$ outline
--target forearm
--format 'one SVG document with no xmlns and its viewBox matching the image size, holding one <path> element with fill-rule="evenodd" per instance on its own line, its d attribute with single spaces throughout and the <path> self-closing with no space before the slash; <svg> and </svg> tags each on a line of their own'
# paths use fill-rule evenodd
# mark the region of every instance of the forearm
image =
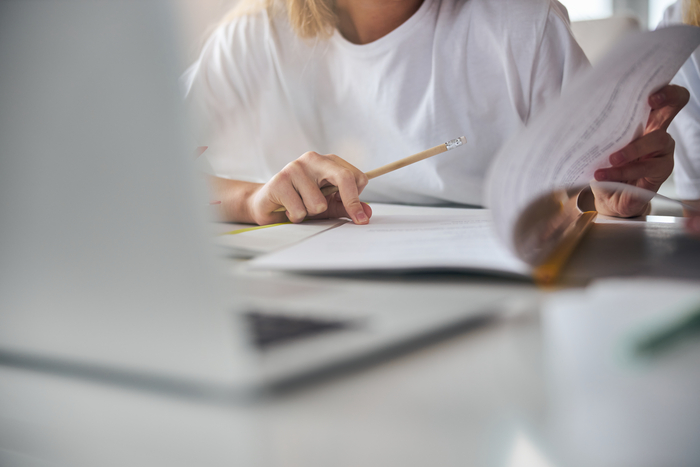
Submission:
<svg viewBox="0 0 700 467">
<path fill-rule="evenodd" d="M 368 224 L 372 209 L 359 201 L 359 194 L 368 182 L 367 176 L 358 169 L 335 155 L 323 155 L 313 152 L 308 152 L 288 164 L 265 184 L 254 183 L 208 176 L 208 180 L 212 191 L 212 199 L 220 201 L 217 208 L 221 219 L 225 221 L 264 225 L 289 221 L 298 223 L 307 218 L 317 219 L 349 217 L 357 224 Z M 320 191 L 321 183 L 331 184 L 338 187 L 338 193 L 326 196 Z"/>
<path fill-rule="evenodd" d="M 256 223 L 251 211 L 251 199 L 263 185 L 262 184 L 228 179 L 212 176 L 208 176 L 208 182 L 213 194 L 213 199 L 221 201 L 218 206 L 218 210 L 221 220 L 229 222 L 252 223 Z"/>
</svg>

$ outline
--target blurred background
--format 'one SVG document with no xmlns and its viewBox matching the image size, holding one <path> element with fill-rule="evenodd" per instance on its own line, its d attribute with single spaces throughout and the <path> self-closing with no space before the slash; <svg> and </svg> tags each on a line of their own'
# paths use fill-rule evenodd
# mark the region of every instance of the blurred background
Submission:
<svg viewBox="0 0 700 467">
<path fill-rule="evenodd" d="M 592 20 L 598 20 L 615 16 L 633 17 L 638 20 L 641 28 L 654 29 L 661 19 L 664 11 L 675 0 L 560 0 L 567 8 L 572 22 Z M 236 0 L 176 0 L 181 13 L 188 49 L 187 59 L 194 60 L 200 47 L 208 34 L 225 12 L 236 5 Z"/>
<path fill-rule="evenodd" d="M 612 16 L 619 16 L 632 15 L 638 18 L 643 28 L 654 29 L 661 19 L 664 11 L 675 0 L 565 0 L 561 2 L 568 8 L 571 21 L 576 21 L 600 19 Z"/>
</svg>

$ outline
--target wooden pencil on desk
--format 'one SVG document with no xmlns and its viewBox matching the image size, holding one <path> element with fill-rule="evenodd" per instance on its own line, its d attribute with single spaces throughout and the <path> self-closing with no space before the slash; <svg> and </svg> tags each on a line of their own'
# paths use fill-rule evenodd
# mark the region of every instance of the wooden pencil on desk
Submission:
<svg viewBox="0 0 700 467">
<path fill-rule="evenodd" d="M 420 161 L 434 156 L 455 148 L 466 143 L 466 138 L 462 136 L 434 147 L 385 165 L 365 173 L 369 180 Z M 327 196 L 338 191 L 338 187 L 334 186 L 322 187 L 321 191 L 324 196 Z M 285 212 L 286 208 L 281 207 L 272 212 Z"/>
</svg>

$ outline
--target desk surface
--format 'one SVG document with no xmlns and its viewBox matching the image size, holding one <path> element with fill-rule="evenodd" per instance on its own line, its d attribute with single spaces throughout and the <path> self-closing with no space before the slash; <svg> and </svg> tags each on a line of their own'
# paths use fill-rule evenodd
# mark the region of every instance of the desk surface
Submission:
<svg viewBox="0 0 700 467">
<path fill-rule="evenodd" d="M 551 347 L 549 313 L 526 313 L 457 335 L 395 358 L 248 405 L 228 405 L 115 387 L 14 368 L 0 368 L 0 465 L 153 466 L 229 465 L 312 466 L 593 465 L 561 450 L 556 433 L 561 433 L 562 410 L 577 392 L 552 370 L 552 354 L 565 355 L 567 347 Z M 596 465 L 649 465 L 661 460 L 690 465 L 700 457 L 699 447 L 692 440 L 700 436 L 700 406 L 683 408 L 685 393 L 700 394 L 700 346 L 693 342 L 660 362 L 631 372 L 641 398 L 634 405 L 614 396 L 629 376 L 621 383 L 618 369 L 609 369 L 607 361 L 578 361 L 576 375 L 588 375 L 602 401 L 608 393 L 618 405 L 602 405 L 606 413 L 590 413 L 588 419 L 602 439 L 581 437 L 609 455 L 594 459 Z M 700 242 L 684 237 L 676 224 L 623 222 L 597 224 L 567 267 L 564 279 L 575 286 L 588 283 L 592 277 L 618 275 L 665 275 L 697 278 L 700 274 Z M 457 288 L 476 279 L 462 275 L 388 277 L 381 280 L 393 288 L 425 286 L 433 282 Z M 631 417 L 648 430 L 616 450 L 614 440 Z M 275 280 L 308 281 L 310 286 L 368 280 L 277 275 Z M 262 294 L 271 275 L 247 276 L 251 300 Z M 670 392 L 645 392 L 648 374 L 663 374 Z M 642 439 L 648 445 L 641 460 L 632 445 Z M 570 423 L 572 432 L 591 433 L 591 428 Z M 590 258 L 603 254 L 609 260 L 603 268 Z M 645 412 L 659 406 L 664 414 Z M 651 447 L 658 456 L 649 457 Z M 240 274 L 237 262 L 231 267 Z"/>
<path fill-rule="evenodd" d="M 503 428 L 530 430 L 544 416 L 544 391 L 539 360 L 538 326 L 529 320 L 485 328 L 437 344 L 418 352 L 249 407 L 211 405 L 115 388 L 12 369 L 0 369 L 0 466 L 8 459 L 15 461 L 28 454 L 39 458 L 76 462 L 70 465 L 242 466 L 249 465 L 294 466 L 481 465 L 488 455 L 490 442 L 496 452 L 501 452 L 495 435 Z"/>
<path fill-rule="evenodd" d="M 700 239 L 690 237 L 684 233 L 682 218 L 659 216 L 648 216 L 650 221 L 646 222 L 639 220 L 618 220 L 604 219 L 594 225 L 570 260 L 564 274 L 564 283 L 586 283 L 598 278 L 613 277 L 660 277 L 686 279 L 700 279 Z"/>
</svg>

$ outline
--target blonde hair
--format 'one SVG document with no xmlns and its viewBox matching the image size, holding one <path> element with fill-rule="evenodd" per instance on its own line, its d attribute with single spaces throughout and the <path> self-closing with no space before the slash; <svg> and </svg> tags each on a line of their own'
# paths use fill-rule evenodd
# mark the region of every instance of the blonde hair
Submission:
<svg viewBox="0 0 700 467">
<path fill-rule="evenodd" d="M 683 17 L 684 23 L 695 26 L 700 26 L 700 0 L 684 0 Z"/>
<path fill-rule="evenodd" d="M 333 33 L 337 20 L 334 8 L 334 0 L 240 0 L 238 4 L 223 18 L 222 23 L 226 23 L 238 17 L 253 14 L 266 9 L 272 14 L 286 12 L 290 23 L 297 35 L 303 38 L 328 37 Z"/>
</svg>

